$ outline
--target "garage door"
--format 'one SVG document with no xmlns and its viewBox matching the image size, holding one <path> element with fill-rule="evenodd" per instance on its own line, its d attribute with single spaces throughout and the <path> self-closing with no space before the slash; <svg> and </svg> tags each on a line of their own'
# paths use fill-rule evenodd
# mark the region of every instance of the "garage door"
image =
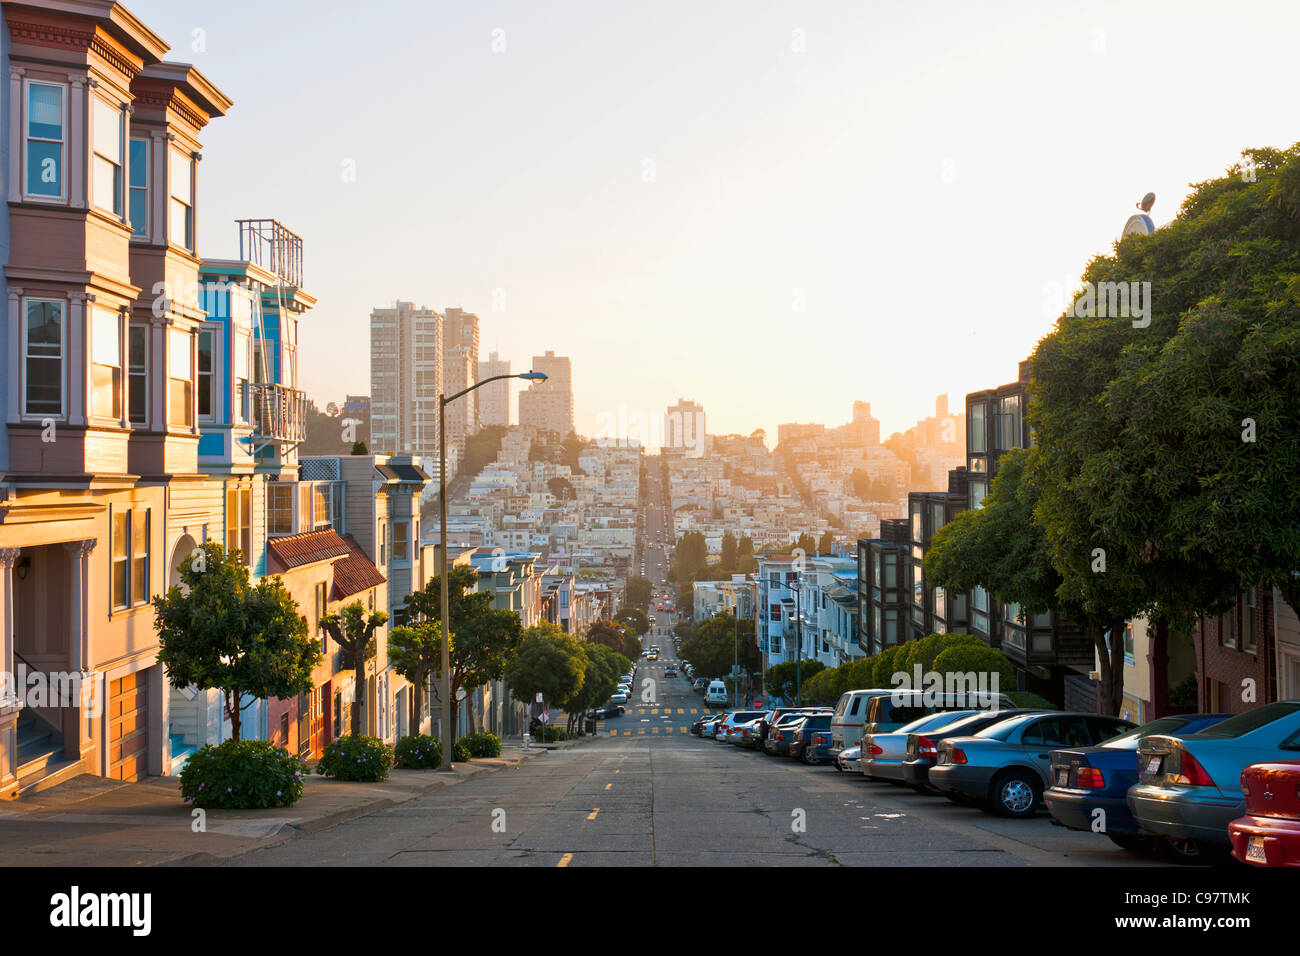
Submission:
<svg viewBox="0 0 1300 956">
<path fill-rule="evenodd" d="M 148 740 L 146 686 L 147 669 L 110 682 L 108 706 L 108 740 L 109 778 L 126 781 L 137 781 L 147 774 L 147 744 Z"/>
</svg>

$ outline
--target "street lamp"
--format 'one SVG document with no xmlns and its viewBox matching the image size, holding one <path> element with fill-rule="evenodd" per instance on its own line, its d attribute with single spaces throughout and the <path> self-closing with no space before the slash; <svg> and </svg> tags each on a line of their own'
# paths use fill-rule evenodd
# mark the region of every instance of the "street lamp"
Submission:
<svg viewBox="0 0 1300 956">
<path fill-rule="evenodd" d="M 524 373 L 490 376 L 450 396 L 439 394 L 439 458 L 440 462 L 439 477 L 440 544 L 439 569 L 441 584 L 441 665 L 440 700 L 443 708 L 442 723 L 442 760 L 439 771 L 453 772 L 450 709 L 457 702 L 450 700 L 450 630 L 447 532 L 446 441 L 445 410 L 450 403 L 476 389 L 493 381 L 517 378 L 529 381 L 546 381 L 548 377 L 545 373 L 531 371 Z"/>
</svg>

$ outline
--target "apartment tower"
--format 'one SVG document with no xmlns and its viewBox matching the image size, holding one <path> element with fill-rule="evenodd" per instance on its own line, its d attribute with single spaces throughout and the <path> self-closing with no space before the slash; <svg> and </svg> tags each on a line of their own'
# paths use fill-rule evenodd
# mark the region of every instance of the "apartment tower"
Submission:
<svg viewBox="0 0 1300 956">
<path fill-rule="evenodd" d="M 533 357 L 532 371 L 545 373 L 549 378 L 543 382 L 533 382 L 530 387 L 519 394 L 519 423 L 555 433 L 562 439 L 574 431 L 574 420 L 571 361 L 568 357 L 556 356 L 554 352 L 548 350 L 545 355 Z"/>
<path fill-rule="evenodd" d="M 444 316 L 437 311 L 398 300 L 393 307 L 373 309 L 371 318 L 371 451 L 380 453 L 417 455 L 437 461 L 439 452 L 438 433 L 438 400 L 443 388 Z"/>
</svg>

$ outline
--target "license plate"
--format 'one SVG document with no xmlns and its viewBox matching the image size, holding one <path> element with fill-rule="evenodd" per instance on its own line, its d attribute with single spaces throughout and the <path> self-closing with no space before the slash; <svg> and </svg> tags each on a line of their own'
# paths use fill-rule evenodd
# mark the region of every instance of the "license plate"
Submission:
<svg viewBox="0 0 1300 956">
<path fill-rule="evenodd" d="M 1259 836 L 1250 837 L 1246 850 L 1246 860 L 1250 862 L 1266 864 L 1267 860 L 1264 843 L 1264 838 Z"/>
<path fill-rule="evenodd" d="M 1068 785 L 1069 775 L 1069 767 L 1059 767 L 1057 770 L 1057 775 L 1056 784 L 1060 787 L 1065 787 Z"/>
<path fill-rule="evenodd" d="M 1162 760 L 1162 756 L 1155 756 L 1150 758 L 1149 757 L 1145 772 L 1152 775 L 1159 773 Z"/>
</svg>

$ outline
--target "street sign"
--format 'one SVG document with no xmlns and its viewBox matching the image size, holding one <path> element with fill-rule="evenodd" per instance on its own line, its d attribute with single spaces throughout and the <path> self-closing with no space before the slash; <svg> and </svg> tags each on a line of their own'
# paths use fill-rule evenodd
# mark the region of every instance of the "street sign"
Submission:
<svg viewBox="0 0 1300 956">
<path fill-rule="evenodd" d="M 753 705 L 755 709 L 763 707 L 763 700 L 755 698 Z"/>
<path fill-rule="evenodd" d="M 543 703 L 543 692 L 536 692 L 536 703 Z"/>
<path fill-rule="evenodd" d="M 538 720 L 543 724 L 549 723 L 549 713 L 545 711 L 540 713 Z"/>
</svg>

